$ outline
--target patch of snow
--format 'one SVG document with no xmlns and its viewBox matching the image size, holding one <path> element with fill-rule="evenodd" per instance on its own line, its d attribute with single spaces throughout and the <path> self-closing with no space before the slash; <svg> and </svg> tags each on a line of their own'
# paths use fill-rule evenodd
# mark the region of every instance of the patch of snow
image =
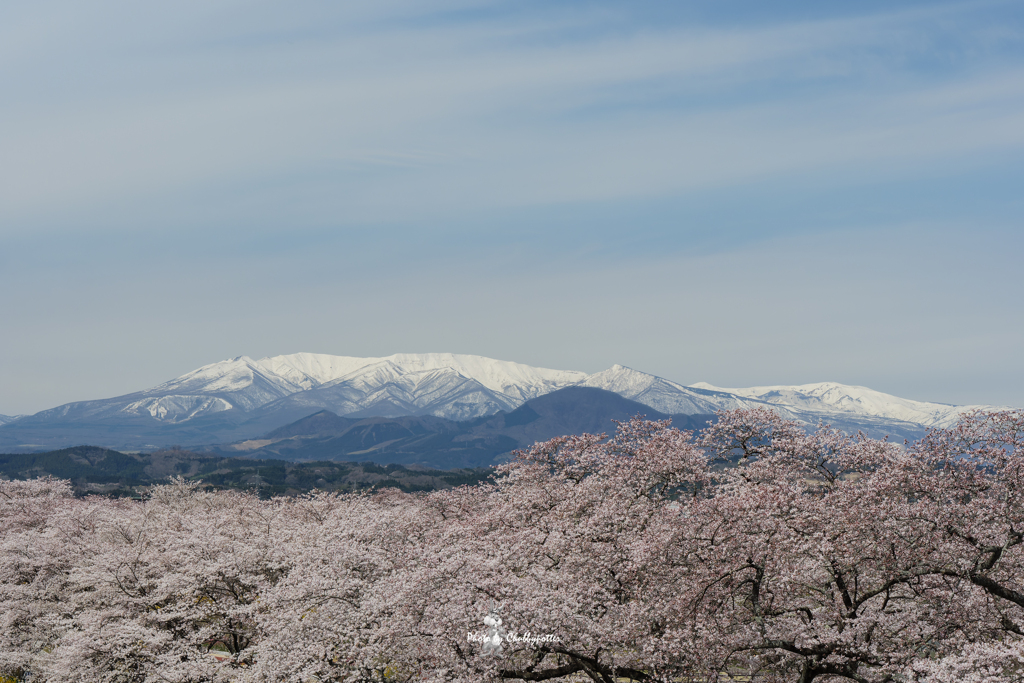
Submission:
<svg viewBox="0 0 1024 683">
<path fill-rule="evenodd" d="M 221 398 L 198 395 L 174 395 L 155 398 L 149 398 L 130 403 L 122 408 L 123 412 L 134 414 L 148 413 L 152 417 L 163 422 L 174 423 L 182 422 L 196 417 L 233 409 L 233 405 Z"/>
<path fill-rule="evenodd" d="M 559 388 L 573 384 L 586 378 L 586 373 L 534 367 L 509 361 L 503 361 L 479 356 L 447 353 L 431 353 L 417 354 L 401 353 L 383 357 L 362 358 L 321 354 L 300 353 L 260 359 L 257 364 L 278 375 L 299 383 L 306 382 L 307 388 L 348 378 L 373 366 L 385 365 L 403 373 L 450 368 L 465 377 L 473 379 L 493 391 L 517 393 L 523 389 L 532 394 L 528 399 L 546 392 L 543 388 L 549 386 Z"/>
<path fill-rule="evenodd" d="M 619 365 L 615 365 L 609 369 L 590 376 L 580 383 L 579 386 L 594 387 L 610 391 L 668 414 L 711 414 L 719 410 L 725 410 L 763 406 L 759 401 L 742 399 L 727 393 L 695 390 L 662 378 Z"/>
</svg>

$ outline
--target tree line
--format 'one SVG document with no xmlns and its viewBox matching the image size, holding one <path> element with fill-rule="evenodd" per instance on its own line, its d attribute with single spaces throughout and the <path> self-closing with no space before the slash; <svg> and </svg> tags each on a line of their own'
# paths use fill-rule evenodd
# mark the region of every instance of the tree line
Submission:
<svg viewBox="0 0 1024 683">
<path fill-rule="evenodd" d="M 398 464 L 380 465 L 370 462 L 345 462 L 325 461 L 303 462 L 244 458 L 193 452 L 175 447 L 148 453 L 124 453 L 92 446 L 80 446 L 40 453 L 0 454 L 0 478 L 27 479 L 48 475 L 70 481 L 76 495 L 100 494 L 113 497 L 139 497 L 154 483 L 166 483 L 169 475 L 177 475 L 200 484 L 201 488 L 250 490 L 265 498 L 286 495 L 295 495 L 315 489 L 323 491 L 355 491 L 363 489 L 394 487 L 407 492 L 426 491 L 479 482 L 492 475 L 490 468 L 461 469 L 445 471 L 406 467 Z"/>
</svg>

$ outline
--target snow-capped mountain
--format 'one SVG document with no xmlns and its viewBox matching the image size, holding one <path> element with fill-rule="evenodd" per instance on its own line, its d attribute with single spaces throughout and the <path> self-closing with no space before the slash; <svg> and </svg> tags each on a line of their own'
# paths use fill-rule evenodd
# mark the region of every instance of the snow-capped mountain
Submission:
<svg viewBox="0 0 1024 683">
<path fill-rule="evenodd" d="M 264 368 L 252 359 L 243 356 L 202 367 L 178 378 L 146 390 L 113 398 L 71 403 L 39 413 L 31 417 L 32 421 L 51 419 L 76 420 L 99 420 L 126 415 L 147 416 L 164 423 L 178 423 L 213 414 L 233 410 L 249 412 L 265 404 L 304 389 L 301 385 Z"/>
<path fill-rule="evenodd" d="M 926 427 L 948 427 L 955 423 L 962 414 L 975 410 L 994 408 L 980 405 L 961 406 L 924 402 L 901 398 L 863 387 L 827 382 L 790 386 L 765 386 L 745 388 L 721 388 L 703 382 L 691 385 L 691 389 L 716 392 L 766 403 L 785 409 L 797 419 L 814 422 L 817 418 L 828 420 L 830 416 L 861 417 L 900 421 Z"/>
<path fill-rule="evenodd" d="M 477 356 L 442 353 L 396 355 L 368 358 L 302 353 L 255 359 L 244 356 L 208 365 L 152 388 L 114 398 L 72 403 L 0 424 L 0 446 L 26 448 L 44 444 L 102 443 L 110 446 L 146 448 L 170 444 L 206 444 L 253 438 L 321 410 L 352 417 L 434 416 L 462 421 L 514 410 L 529 400 L 569 386 L 593 387 L 609 391 L 668 415 L 708 415 L 723 409 L 770 407 L 785 417 L 813 425 L 823 421 L 850 432 L 862 430 L 872 435 L 917 438 L 927 427 L 951 425 L 961 413 L 981 406 L 953 406 L 909 400 L 864 388 L 831 383 L 726 389 L 703 383 L 688 386 L 619 365 L 595 374 L 542 368 Z"/>
<path fill-rule="evenodd" d="M 994 408 L 990 406 L 957 406 L 908 400 L 862 387 L 833 383 L 743 388 L 721 388 L 703 382 L 687 386 L 615 364 L 611 369 L 591 375 L 580 384 L 605 389 L 668 414 L 711 414 L 719 410 L 769 407 L 786 419 L 792 419 L 809 426 L 825 423 L 851 433 L 862 431 L 876 438 L 887 435 L 898 439 L 919 437 L 927 428 L 951 426 L 961 414 L 977 409 Z"/>
<path fill-rule="evenodd" d="M 616 364 L 607 370 L 591 375 L 581 382 L 580 386 L 594 387 L 610 391 L 668 414 L 712 414 L 719 410 L 728 410 L 764 406 L 762 401 L 745 399 L 720 390 L 684 386 L 665 379 Z"/>
<path fill-rule="evenodd" d="M 164 423 L 179 423 L 232 410 L 243 413 L 284 411 L 293 408 L 328 409 L 338 414 L 369 414 L 387 416 L 428 414 L 455 419 L 466 419 L 513 409 L 527 400 L 586 379 L 586 373 L 554 370 L 476 356 L 441 353 L 427 354 L 398 354 L 381 358 L 362 358 L 303 353 L 254 360 L 244 356 L 208 365 L 150 389 L 109 399 L 71 403 L 32 416 L 41 419 L 104 419 L 123 415 L 146 416 Z"/>
<path fill-rule="evenodd" d="M 315 410 L 326 409 L 340 415 L 376 416 L 429 415 L 461 420 L 512 410 L 527 400 L 576 383 L 587 376 L 583 373 L 543 369 L 480 357 L 448 354 L 400 354 L 386 358 L 365 360 L 373 361 L 330 380 L 265 406 L 262 412 L 268 412 L 306 408 Z"/>
<path fill-rule="evenodd" d="M 0 415 L 0 426 L 11 423 L 19 419 L 24 416 L 18 415 L 20 416 L 14 416 Z"/>
</svg>

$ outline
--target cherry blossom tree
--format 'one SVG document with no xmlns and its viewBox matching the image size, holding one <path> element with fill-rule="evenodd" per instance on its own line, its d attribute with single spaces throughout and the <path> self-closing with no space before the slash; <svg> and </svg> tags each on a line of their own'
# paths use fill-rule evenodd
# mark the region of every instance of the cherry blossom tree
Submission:
<svg viewBox="0 0 1024 683">
<path fill-rule="evenodd" d="M 17 680 L 34 668 L 34 656 L 51 643 L 56 626 L 55 615 L 66 577 L 75 559 L 67 553 L 59 518 L 73 500 L 70 483 L 47 478 L 28 481 L 0 481 L 0 674 Z"/>
<path fill-rule="evenodd" d="M 932 467 L 934 487 L 920 495 L 927 496 L 932 507 L 931 520 L 944 545 L 925 568 L 958 587 L 955 603 L 969 609 L 969 627 L 957 633 L 956 648 L 938 660 L 921 660 L 913 667 L 920 677 L 943 681 L 985 681 L 1024 680 L 1024 497 L 1024 411 L 980 412 L 965 417 L 951 430 L 934 430 L 911 448 L 912 456 Z"/>
<path fill-rule="evenodd" d="M 824 425 L 809 431 L 767 410 L 722 412 L 715 423 L 697 434 L 637 418 L 621 424 L 615 434 L 561 437 L 529 448 L 496 470 L 493 482 L 422 495 L 388 491 L 346 495 L 321 493 L 266 501 L 244 493 L 202 491 L 181 479 L 153 489 L 144 501 L 74 498 L 66 481 L 0 481 L 0 677 L 38 681 L 352 681 L 725 681 L 743 677 L 804 683 L 815 681 L 977 683 L 1024 680 L 1024 412 L 974 413 L 949 430 L 935 430 L 916 444 L 900 445 L 839 432 Z"/>
<path fill-rule="evenodd" d="M 693 540 L 704 552 L 701 602 L 690 607 L 704 629 L 713 629 L 721 650 L 720 671 L 768 672 L 805 683 L 821 677 L 840 677 L 855 681 L 894 680 L 914 660 L 943 646 L 948 629 L 960 616 L 946 606 L 947 584 L 922 568 L 933 558 L 938 545 L 928 503 L 916 491 L 931 476 L 928 466 L 905 450 L 882 441 L 849 437 L 825 426 L 809 434 L 768 411 L 728 412 L 701 436 L 701 443 L 717 458 L 737 463 L 721 472 L 719 491 L 705 503 L 708 529 Z"/>
<path fill-rule="evenodd" d="M 654 681 L 692 668 L 686 655 L 680 655 L 672 626 L 678 619 L 670 599 L 682 587 L 675 568 L 656 562 L 661 548 L 670 543 L 682 513 L 677 498 L 688 500 L 708 482 L 707 462 L 690 435 L 657 423 L 635 420 L 623 425 L 612 439 L 591 435 L 557 439 L 536 446 L 500 468 L 495 486 L 435 493 L 423 505 L 436 520 L 417 549 L 416 571 L 397 598 L 404 605 L 408 632 L 420 634 L 432 647 L 428 656 L 446 680 L 520 679 L 530 681 L 549 680 L 579 673 L 602 681 L 625 677 Z M 482 629 L 491 604 L 496 604 L 510 638 L 500 662 L 467 639 L 467 631 Z M 417 652 L 408 664 L 423 662 L 423 654 Z M 515 639 L 528 633 L 535 639 Z"/>
</svg>

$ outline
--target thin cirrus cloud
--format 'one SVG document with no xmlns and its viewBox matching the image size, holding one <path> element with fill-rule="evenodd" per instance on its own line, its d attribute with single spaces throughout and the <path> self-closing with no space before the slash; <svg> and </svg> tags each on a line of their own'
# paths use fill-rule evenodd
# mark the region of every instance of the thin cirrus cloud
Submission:
<svg viewBox="0 0 1024 683">
<path fill-rule="evenodd" d="M 0 12 L 0 318 L 14 334 L 0 360 L 0 413 L 28 412 L 71 400 L 131 391 L 222 357 L 312 351 L 359 355 L 442 349 L 591 371 L 620 362 L 676 379 L 733 386 L 836 379 L 923 399 L 1024 404 L 1013 374 L 1022 330 L 1007 313 L 1023 293 L 1006 255 L 1019 252 L 1022 202 L 1014 179 L 1024 172 L 1024 27 L 1014 2 L 906 3 L 618 3 L 457 1 L 346 3 L 185 2 L 161 5 L 104 0 L 95 3 L 9 2 Z M 608 322 L 629 307 L 647 331 Z"/>
<path fill-rule="evenodd" d="M 712 186 L 749 183 L 776 173 L 796 174 L 880 165 L 889 173 L 992 149 L 1020 146 L 1024 79 L 1015 64 L 1000 64 L 979 76 L 968 67 L 938 77 L 912 62 L 928 60 L 937 48 L 930 23 L 960 19 L 956 7 L 748 27 L 627 27 L 614 32 L 597 17 L 578 9 L 580 32 L 558 42 L 573 15 L 481 18 L 423 25 L 396 19 L 392 6 L 383 19 L 347 23 L 344 17 L 322 32 L 301 25 L 273 40 L 273 25 L 249 25 L 250 39 L 234 30 L 219 39 L 199 20 L 155 36 L 159 48 L 146 53 L 126 25 L 96 28 L 111 35 L 113 47 L 78 41 L 86 62 L 66 91 L 10 107 L 0 138 L 8 161 L 0 172 L 0 199 L 7 229 L 133 224 L 148 206 L 178 205 L 174 212 L 153 211 L 174 225 L 233 212 L 236 224 L 262 220 L 268 196 L 278 195 L 280 212 L 315 224 L 387 221 L 458 214 L 460 210 L 664 195 Z M 218 187 L 225 198 L 254 197 L 258 211 L 248 214 L 232 199 L 218 207 Z M 949 49 L 968 53 L 986 40 L 967 34 Z M 911 64 L 903 69 L 881 69 L 886 63 Z M 43 76 L 56 78 L 52 63 Z"/>
</svg>

